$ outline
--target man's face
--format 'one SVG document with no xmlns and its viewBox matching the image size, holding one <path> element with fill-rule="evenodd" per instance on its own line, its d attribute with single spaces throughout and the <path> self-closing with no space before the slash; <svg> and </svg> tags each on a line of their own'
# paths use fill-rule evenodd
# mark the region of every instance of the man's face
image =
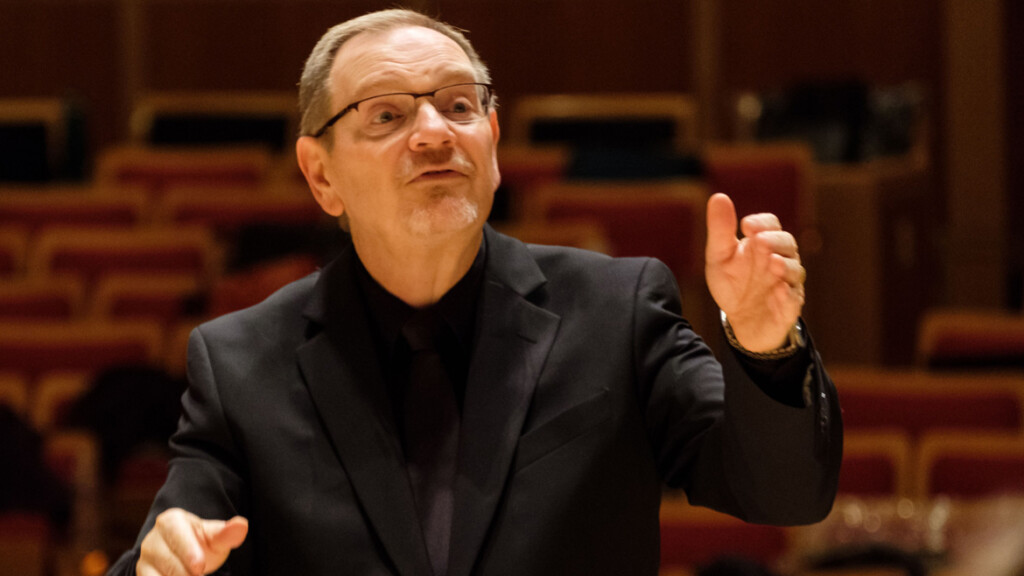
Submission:
<svg viewBox="0 0 1024 576">
<path fill-rule="evenodd" d="M 363 109 L 345 114 L 322 138 L 333 139 L 325 168 L 331 184 L 328 194 L 336 201 L 333 206 L 320 202 L 333 215 L 347 213 L 354 239 L 387 242 L 430 242 L 478 234 L 491 209 L 494 192 L 500 181 L 495 150 L 499 136 L 496 114 L 469 124 L 454 124 L 441 115 L 428 98 L 419 98 L 414 112 L 395 133 L 372 135 L 361 129 Z M 353 102 L 373 96 L 397 92 L 425 93 L 453 84 L 476 81 L 469 58 L 455 42 L 441 34 L 423 27 L 402 27 L 381 32 L 360 34 L 346 42 L 337 54 L 331 73 L 333 111 L 338 111 Z"/>
</svg>

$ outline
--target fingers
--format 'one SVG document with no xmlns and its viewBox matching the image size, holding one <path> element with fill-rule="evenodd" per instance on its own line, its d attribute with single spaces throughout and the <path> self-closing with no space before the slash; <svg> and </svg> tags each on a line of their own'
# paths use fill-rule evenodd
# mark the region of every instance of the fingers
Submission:
<svg viewBox="0 0 1024 576">
<path fill-rule="evenodd" d="M 171 509 L 159 514 L 153 527 L 143 540 L 137 570 L 138 576 L 197 576 L 212 572 L 222 565 L 231 551 L 242 543 L 247 535 L 248 521 L 237 516 L 228 521 L 214 520 L 204 520 L 186 511 L 179 509 Z"/>
<path fill-rule="evenodd" d="M 752 237 L 761 232 L 770 231 L 782 231 L 781 221 L 774 214 L 768 213 L 759 213 L 745 216 L 740 223 L 740 230 L 745 237 Z"/>
<path fill-rule="evenodd" d="M 201 574 L 201 569 L 191 569 L 181 555 L 171 548 L 166 539 L 161 538 L 155 527 L 146 537 L 141 546 L 141 556 L 136 568 L 137 576 L 193 576 Z"/>
<path fill-rule="evenodd" d="M 239 515 L 227 521 L 211 520 L 201 521 L 201 532 L 205 540 L 207 548 L 216 555 L 229 552 L 242 544 L 247 534 L 248 528 L 248 521 Z"/>
<path fill-rule="evenodd" d="M 707 257 L 708 261 L 718 261 L 726 258 L 734 252 L 739 242 L 736 232 L 737 226 L 737 218 L 735 208 L 730 198 L 724 194 L 716 193 L 707 202 L 707 232 L 708 236 L 706 248 Z"/>
<path fill-rule="evenodd" d="M 769 269 L 773 276 L 774 276 L 790 287 L 795 288 L 803 285 L 806 279 L 806 269 L 800 264 L 799 259 L 789 258 L 784 257 L 777 254 L 773 254 L 770 259 Z"/>
</svg>

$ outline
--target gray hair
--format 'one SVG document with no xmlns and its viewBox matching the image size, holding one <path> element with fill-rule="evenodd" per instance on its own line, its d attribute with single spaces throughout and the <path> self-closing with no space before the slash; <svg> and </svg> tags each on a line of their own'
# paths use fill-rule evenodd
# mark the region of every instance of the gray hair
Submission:
<svg viewBox="0 0 1024 576">
<path fill-rule="evenodd" d="M 416 11 L 405 9 L 389 9 L 366 14 L 333 26 L 320 39 L 306 61 L 299 86 L 300 135 L 312 135 L 331 114 L 331 97 L 330 74 L 337 52 L 346 41 L 363 32 L 378 32 L 405 26 L 419 26 L 439 32 L 459 45 L 469 58 L 475 72 L 475 81 L 490 84 L 490 72 L 461 30 Z"/>
</svg>

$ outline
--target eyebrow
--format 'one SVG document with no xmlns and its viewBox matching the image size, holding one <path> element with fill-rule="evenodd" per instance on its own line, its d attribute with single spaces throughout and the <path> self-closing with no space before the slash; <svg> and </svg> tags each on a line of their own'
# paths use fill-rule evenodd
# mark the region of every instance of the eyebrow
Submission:
<svg viewBox="0 0 1024 576">
<path fill-rule="evenodd" d="M 393 78 L 384 78 L 361 86 L 354 92 L 355 100 L 386 94 L 397 93 L 416 93 L 418 92 L 407 87 L 402 88 L 398 87 L 399 81 Z M 455 84 L 477 82 L 476 78 L 472 71 L 458 69 L 454 69 L 442 73 L 440 83 L 431 89 Z"/>
</svg>

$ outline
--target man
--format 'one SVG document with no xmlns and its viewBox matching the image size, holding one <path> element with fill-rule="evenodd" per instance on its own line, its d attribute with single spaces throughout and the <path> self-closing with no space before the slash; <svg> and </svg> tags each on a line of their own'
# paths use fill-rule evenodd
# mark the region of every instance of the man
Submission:
<svg viewBox="0 0 1024 576">
<path fill-rule="evenodd" d="M 390 9 L 344 23 L 327 32 L 308 59 L 299 91 L 303 130 L 296 147 L 299 164 L 319 205 L 331 215 L 347 218 L 354 246 L 320 272 L 284 288 L 262 304 L 197 327 L 189 346 L 190 389 L 183 398 L 183 418 L 171 442 L 176 455 L 135 549 L 120 559 L 112 574 L 206 574 L 225 566 L 232 574 L 572 575 L 654 575 L 658 568 L 658 510 L 663 483 L 686 490 L 690 500 L 754 522 L 811 523 L 827 514 L 835 494 L 841 448 L 841 426 L 833 388 L 800 328 L 804 273 L 794 239 L 767 213 L 743 218 L 741 241 L 731 200 L 719 194 L 708 201 L 707 280 L 733 347 L 719 362 L 680 316 L 677 286 L 664 264 L 650 259 L 616 259 L 571 249 L 522 245 L 484 225 L 500 178 L 496 156 L 499 129 L 487 69 L 460 32 L 415 12 Z M 429 322 L 431 335 L 425 351 L 410 326 Z"/>
</svg>

